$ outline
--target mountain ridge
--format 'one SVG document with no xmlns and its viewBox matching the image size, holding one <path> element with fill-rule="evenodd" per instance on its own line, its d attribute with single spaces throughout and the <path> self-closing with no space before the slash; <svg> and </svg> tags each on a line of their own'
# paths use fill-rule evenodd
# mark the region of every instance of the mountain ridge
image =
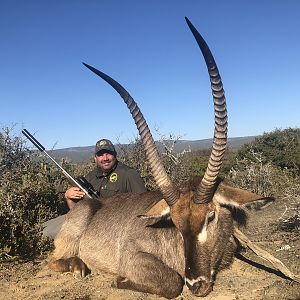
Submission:
<svg viewBox="0 0 300 300">
<path fill-rule="evenodd" d="M 63 158 L 75 163 L 87 161 L 93 157 L 94 151 L 94 146 L 82 146 L 80 147 L 72 147 L 64 148 L 60 149 L 48 150 L 48 153 L 56 159 L 59 160 L 63 159 Z M 175 152 L 181 152 L 184 150 L 189 150 L 193 151 L 200 150 L 210 149 L 212 145 L 212 139 L 203 139 L 201 140 L 179 140 L 175 142 L 174 149 Z M 253 141 L 257 136 L 247 136 L 245 137 L 240 137 L 228 138 L 228 150 L 235 151 L 245 144 Z M 133 144 L 115 144 L 116 149 L 117 153 L 121 147 L 128 147 Z M 162 143 L 156 140 L 156 144 L 160 152 L 163 148 Z M 167 145 L 171 145 L 173 141 L 169 140 L 164 141 Z"/>
</svg>

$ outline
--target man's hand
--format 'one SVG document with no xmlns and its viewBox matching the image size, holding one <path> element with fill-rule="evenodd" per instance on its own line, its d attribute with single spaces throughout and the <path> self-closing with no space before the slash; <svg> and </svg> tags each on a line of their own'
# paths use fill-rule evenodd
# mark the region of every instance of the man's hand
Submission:
<svg viewBox="0 0 300 300">
<path fill-rule="evenodd" d="M 72 187 L 68 189 L 65 193 L 65 198 L 73 200 L 74 198 L 74 200 L 78 200 L 82 199 L 85 194 L 85 193 L 81 191 L 78 187 Z"/>
<path fill-rule="evenodd" d="M 68 189 L 65 193 L 65 198 L 73 200 L 73 199 L 76 200 L 82 199 L 85 194 L 85 193 L 81 191 L 78 187 L 72 187 Z"/>
<path fill-rule="evenodd" d="M 77 203 L 72 200 L 81 200 L 85 194 L 85 193 L 81 191 L 78 187 L 70 187 L 65 193 L 65 197 L 67 200 L 67 204 L 69 208 L 69 209 L 73 208 L 76 204 Z"/>
</svg>

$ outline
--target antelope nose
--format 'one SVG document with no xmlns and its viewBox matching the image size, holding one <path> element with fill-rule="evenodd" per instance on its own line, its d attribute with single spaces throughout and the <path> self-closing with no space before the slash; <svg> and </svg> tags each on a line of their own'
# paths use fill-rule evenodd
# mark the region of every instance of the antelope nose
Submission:
<svg viewBox="0 0 300 300">
<path fill-rule="evenodd" d="M 200 288 L 201 284 L 201 283 L 200 281 L 194 282 L 196 283 L 190 284 L 187 280 L 187 286 L 194 295 L 196 291 Z"/>
<path fill-rule="evenodd" d="M 208 281 L 204 279 L 199 279 L 201 280 L 193 281 L 195 280 L 191 281 L 187 280 L 186 283 L 187 286 L 194 295 L 197 296 L 204 297 L 210 293 L 212 289 L 212 284 Z"/>
</svg>

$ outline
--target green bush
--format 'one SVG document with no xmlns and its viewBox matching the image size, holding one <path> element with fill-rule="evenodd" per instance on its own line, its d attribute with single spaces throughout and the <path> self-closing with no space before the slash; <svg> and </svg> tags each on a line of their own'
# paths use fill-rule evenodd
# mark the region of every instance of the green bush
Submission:
<svg viewBox="0 0 300 300">
<path fill-rule="evenodd" d="M 184 158 L 183 162 L 186 166 L 191 177 L 192 176 L 203 176 L 206 170 L 211 151 L 210 149 L 207 149 L 203 150 L 197 150 L 190 153 L 189 154 L 188 152 Z M 229 171 L 232 167 L 233 166 L 236 155 L 236 153 L 228 150 L 225 153 L 223 160 L 222 165 L 220 172 L 220 176 L 225 176 L 223 175 L 228 174 Z"/>
<path fill-rule="evenodd" d="M 242 159 L 251 155 L 251 151 L 258 153 L 262 153 L 265 160 L 282 169 L 288 169 L 293 171 L 296 175 L 300 175 L 300 128 L 287 128 L 289 129 L 281 130 L 277 129 L 269 133 L 265 133 L 261 136 L 258 137 L 252 142 L 243 146 L 238 152 L 238 158 Z"/>
<path fill-rule="evenodd" d="M 50 245 L 49 241 L 42 239 L 41 234 L 41 224 L 46 221 L 58 215 L 62 210 L 64 206 L 64 201 L 57 191 L 57 186 L 61 179 L 61 173 L 41 159 L 37 159 L 35 154 L 26 147 L 24 141 L 19 137 L 12 137 L 10 128 L 4 128 L 0 133 L 0 239 L 0 258 L 16 255 L 26 257 L 37 255 L 48 249 Z"/>
<path fill-rule="evenodd" d="M 269 133 L 265 133 L 261 136 L 257 137 L 254 141 L 241 147 L 238 151 L 236 156 L 236 160 L 229 173 L 229 177 L 238 185 L 244 188 L 249 189 L 259 194 L 266 195 L 271 195 L 281 196 L 285 193 L 291 195 L 295 195 L 295 187 L 299 187 L 300 155 L 300 129 L 289 128 L 284 130 L 277 129 Z M 293 190 L 292 194 L 289 190 Z"/>
</svg>

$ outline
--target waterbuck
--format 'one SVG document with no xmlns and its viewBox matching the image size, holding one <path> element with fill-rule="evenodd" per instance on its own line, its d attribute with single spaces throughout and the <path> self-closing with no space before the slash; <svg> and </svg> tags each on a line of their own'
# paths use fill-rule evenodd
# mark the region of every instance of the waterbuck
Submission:
<svg viewBox="0 0 300 300">
<path fill-rule="evenodd" d="M 217 271 L 232 258 L 235 248 L 232 238 L 235 223 L 236 207 L 240 208 L 253 201 L 268 201 L 268 199 L 230 185 L 218 177 L 227 143 L 227 113 L 225 96 L 219 72 L 214 59 L 205 41 L 187 18 L 187 23 L 199 46 L 206 62 L 210 78 L 214 104 L 215 122 L 213 145 L 207 168 L 203 178 L 193 178 L 179 188 L 172 183 L 164 168 L 148 126 L 137 104 L 125 89 L 117 82 L 105 74 L 86 64 L 84 65 L 108 83 L 120 94 L 130 111 L 138 129 L 151 170 L 159 191 L 139 194 L 120 194 L 99 201 L 86 199 L 80 202 L 69 212 L 55 241 L 55 249 L 50 258 L 49 265 L 50 269 L 58 271 L 73 271 L 76 277 L 83 277 L 90 271 L 95 273 L 100 269 L 117 275 L 116 287 L 156 294 L 168 298 L 173 298 L 181 294 L 184 284 L 197 296 L 206 296 L 212 289 Z"/>
</svg>

